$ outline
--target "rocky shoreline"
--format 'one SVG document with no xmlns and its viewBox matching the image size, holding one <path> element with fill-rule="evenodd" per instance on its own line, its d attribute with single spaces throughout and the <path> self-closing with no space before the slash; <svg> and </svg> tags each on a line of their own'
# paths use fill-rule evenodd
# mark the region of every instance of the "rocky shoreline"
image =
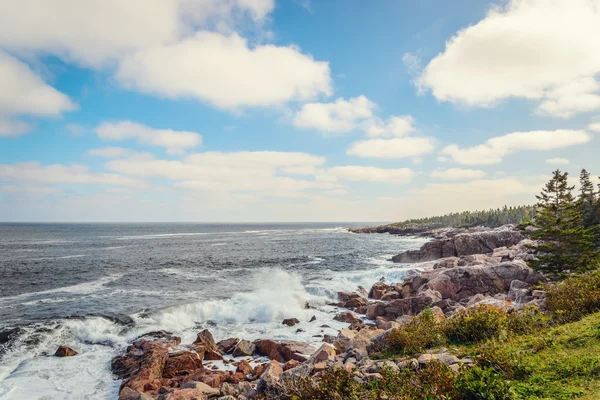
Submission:
<svg viewBox="0 0 600 400">
<path fill-rule="evenodd" d="M 274 341 L 267 339 L 252 341 L 233 337 L 216 343 L 208 329 L 201 331 L 193 343 L 182 345 L 180 338 L 163 331 L 149 333 L 135 340 L 123 354 L 113 359 L 111 368 L 116 378 L 122 379 L 119 400 L 176 400 L 213 398 L 226 399 L 275 398 L 290 382 L 317 377 L 326 370 L 343 369 L 354 374 L 356 380 L 366 382 L 382 377 L 379 373 L 382 368 L 392 369 L 411 368 L 436 360 L 458 371 L 461 364 L 471 364 L 472 360 L 458 358 L 444 349 L 407 358 L 377 360 L 373 357 L 383 349 L 387 336 L 395 329 L 410 321 L 412 317 L 428 309 L 440 320 L 468 307 L 484 304 L 515 310 L 531 305 L 543 308 L 545 293 L 533 286 L 548 279 L 526 265 L 525 260 L 534 256 L 535 244 L 509 225 L 495 230 L 451 233 L 426 243 L 420 250 L 406 252 L 394 257 L 397 262 L 427 262 L 419 265 L 421 272 L 415 272 L 400 282 L 376 282 L 368 291 L 360 286 L 356 291 L 338 293 L 338 302 L 334 304 L 340 311 L 333 319 L 349 324 L 335 336 L 325 335 L 319 348 L 303 343 Z M 293 317 L 281 322 L 291 328 L 300 321 Z M 59 356 L 72 356 L 71 349 L 62 349 Z"/>
</svg>

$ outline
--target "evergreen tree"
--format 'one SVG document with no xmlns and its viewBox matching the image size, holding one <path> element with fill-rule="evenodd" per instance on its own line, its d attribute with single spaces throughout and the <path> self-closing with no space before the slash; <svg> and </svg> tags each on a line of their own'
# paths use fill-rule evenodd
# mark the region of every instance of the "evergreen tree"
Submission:
<svg viewBox="0 0 600 400">
<path fill-rule="evenodd" d="M 582 221 L 583 226 L 587 228 L 592 227 L 598 224 L 598 204 L 595 191 L 594 186 L 590 178 L 590 174 L 583 168 L 580 174 L 580 186 L 579 202 L 583 212 Z"/>
<path fill-rule="evenodd" d="M 532 232 L 532 238 L 542 241 L 538 248 L 540 255 L 535 259 L 530 261 L 531 266 L 539 270 L 554 272 L 561 272 L 567 270 L 573 270 L 582 271 L 597 268 L 598 254 L 594 247 L 594 236 L 591 230 L 582 226 L 583 210 L 573 196 L 572 192 L 575 186 L 568 186 L 568 173 L 557 170 L 553 172 L 552 178 L 544 187 L 540 195 L 536 196 L 538 200 L 538 209 L 535 217 L 534 226 L 538 229 Z"/>
</svg>

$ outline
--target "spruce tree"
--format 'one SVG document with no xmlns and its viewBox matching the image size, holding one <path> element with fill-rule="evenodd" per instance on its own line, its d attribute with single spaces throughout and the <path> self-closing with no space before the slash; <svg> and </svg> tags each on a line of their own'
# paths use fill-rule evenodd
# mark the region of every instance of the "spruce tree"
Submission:
<svg viewBox="0 0 600 400">
<path fill-rule="evenodd" d="M 590 174 L 583 168 L 580 174 L 580 187 L 579 202 L 583 212 L 582 219 L 583 226 L 587 228 L 592 227 L 598 224 L 598 208 L 597 210 L 598 205 L 594 186 L 590 178 Z"/>
<path fill-rule="evenodd" d="M 532 238 L 541 241 L 538 250 L 540 254 L 536 259 L 529 261 L 532 267 L 539 270 L 551 272 L 562 272 L 567 270 L 582 271 L 597 268 L 598 255 L 594 248 L 594 236 L 591 230 L 582 226 L 583 210 L 573 196 L 572 192 L 575 186 L 568 186 L 568 173 L 555 170 L 551 179 L 542 190 L 541 194 L 537 196 L 538 202 L 534 225 L 537 229 L 531 233 Z"/>
</svg>

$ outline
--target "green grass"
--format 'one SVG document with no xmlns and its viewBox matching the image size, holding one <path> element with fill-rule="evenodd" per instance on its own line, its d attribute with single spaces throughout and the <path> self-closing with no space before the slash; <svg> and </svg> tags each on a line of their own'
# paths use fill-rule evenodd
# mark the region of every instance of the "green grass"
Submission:
<svg viewBox="0 0 600 400">
<path fill-rule="evenodd" d="M 527 371 L 526 376 L 511 381 L 511 385 L 515 393 L 515 399 L 547 400 L 574 399 L 600 399 L 600 313 L 595 313 L 579 321 L 553 328 L 547 328 L 531 334 L 515 337 L 498 344 L 498 348 L 508 355 L 517 355 L 521 367 Z M 461 354 L 475 356 L 481 352 L 480 346 L 472 345 L 457 349 Z"/>
</svg>

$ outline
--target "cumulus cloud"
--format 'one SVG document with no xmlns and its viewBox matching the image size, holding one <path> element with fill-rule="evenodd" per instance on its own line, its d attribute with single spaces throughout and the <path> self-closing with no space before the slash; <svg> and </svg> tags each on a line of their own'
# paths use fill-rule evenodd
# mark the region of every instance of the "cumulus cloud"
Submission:
<svg viewBox="0 0 600 400">
<path fill-rule="evenodd" d="M 422 70 L 421 59 L 417 56 L 410 53 L 411 52 L 405 52 L 402 58 L 402 61 L 408 72 L 412 75 L 417 74 Z"/>
<path fill-rule="evenodd" d="M 470 169 L 454 168 L 444 169 L 437 169 L 432 172 L 431 177 L 438 178 L 449 181 L 466 180 L 470 180 L 482 178 L 487 174 L 481 170 Z"/>
<path fill-rule="evenodd" d="M 428 137 L 401 137 L 403 138 L 383 139 L 372 139 L 353 142 L 345 154 L 365 158 L 385 158 L 390 159 L 410 157 L 416 157 L 433 152 L 435 145 L 435 140 Z"/>
<path fill-rule="evenodd" d="M 548 164 L 553 165 L 567 165 L 571 162 L 567 159 L 563 158 L 552 158 L 551 159 L 547 159 L 544 161 Z"/>
<path fill-rule="evenodd" d="M 588 125 L 587 129 L 594 132 L 600 132 L 600 123 L 592 123 Z"/>
<path fill-rule="evenodd" d="M 518 132 L 511 133 L 503 136 L 495 137 L 488 140 L 483 144 L 471 147 L 462 148 L 455 144 L 447 146 L 440 152 L 442 155 L 450 157 L 453 161 L 463 165 L 494 164 L 501 162 L 503 157 L 516 152 L 529 150 L 536 151 L 541 151 L 567 147 L 586 143 L 593 139 L 591 134 L 581 130 L 556 130 L 554 131 L 540 131 Z"/>
<path fill-rule="evenodd" d="M 87 166 L 78 164 L 66 165 L 59 164 L 43 165 L 38 162 L 24 162 L 13 164 L 0 164 L 0 181 L 16 182 L 20 185 L 24 183 L 53 184 L 86 184 L 109 185 L 139 187 L 144 186 L 143 182 L 135 179 L 117 174 L 109 173 L 99 173 L 90 171 Z"/>
<path fill-rule="evenodd" d="M 367 122 L 366 125 L 365 130 L 368 136 L 373 137 L 400 137 L 416 131 L 414 118 L 409 115 L 404 116 L 393 116 L 389 118 L 387 122 L 384 122 L 379 119 L 373 119 Z"/>
<path fill-rule="evenodd" d="M 329 66 L 327 62 L 316 61 L 310 56 L 303 54 L 296 46 L 280 47 L 272 45 L 261 45 L 249 47 L 247 40 L 234 33 L 228 35 L 200 30 L 193 36 L 176 43 L 146 48 L 125 57 L 118 67 L 117 78 L 125 87 L 169 98 L 194 98 L 206 101 L 218 107 L 229 109 L 244 106 L 273 106 L 293 100 L 309 100 L 321 94 L 330 95 L 332 91 Z"/>
<path fill-rule="evenodd" d="M 102 148 L 92 149 L 87 152 L 88 155 L 107 158 L 116 158 L 125 156 L 130 152 L 127 149 L 119 147 L 106 147 Z"/>
<path fill-rule="evenodd" d="M 25 122 L 15 119 L 14 116 L 24 115 L 48 117 L 55 117 L 66 111 L 71 111 L 77 108 L 68 96 L 58 91 L 46 83 L 24 63 L 0 50 L 0 107 L 0 136 L 17 136 L 25 133 L 30 129 L 30 125 Z"/>
<path fill-rule="evenodd" d="M 411 181 L 415 174 L 410 168 L 387 169 L 368 166 L 336 166 L 328 169 L 328 173 L 341 180 L 356 181 L 378 182 L 395 183 L 407 183 Z"/>
<path fill-rule="evenodd" d="M 293 120 L 295 126 L 303 128 L 313 128 L 324 132 L 345 133 L 353 130 L 357 128 L 360 121 L 372 117 L 376 104 L 372 102 L 363 95 L 347 100 L 339 98 L 332 102 L 326 103 L 310 103 L 303 105 L 301 109 L 297 112 Z"/>
<path fill-rule="evenodd" d="M 188 34 L 197 26 L 212 26 L 218 29 L 230 29 L 236 20 L 246 15 L 256 22 L 262 21 L 274 8 L 274 0 L 88 0 L 84 1 L 56 0 L 39 1 L 35 0 L 1 0 L 0 27 L 0 46 L 15 51 L 50 53 L 86 66 L 100 67 L 133 51 L 176 41 Z"/>
<path fill-rule="evenodd" d="M 599 85 L 596 76 L 600 71 L 600 54 L 597 50 L 600 46 L 600 6 L 597 0 L 552 0 L 550 5 L 547 0 L 512 0 L 505 6 L 492 8 L 484 19 L 474 25 L 458 31 L 447 43 L 444 51 L 430 61 L 417 81 L 421 88 L 430 89 L 437 99 L 473 106 L 488 107 L 503 99 L 521 98 L 539 101 L 537 112 L 560 117 L 570 117 L 576 113 L 600 109 Z"/>
<path fill-rule="evenodd" d="M 187 150 L 201 145 L 202 141 L 202 136 L 198 133 L 186 131 L 176 131 L 168 129 L 154 129 L 147 126 L 129 121 L 122 121 L 115 123 L 103 123 L 96 128 L 96 134 L 102 139 L 106 140 L 121 141 L 134 138 L 143 144 L 165 148 L 169 154 L 180 154 Z"/>
<path fill-rule="evenodd" d="M 150 156 L 136 157 L 109 161 L 106 165 L 107 169 L 121 174 L 146 178 L 160 178 L 175 181 L 174 186 L 181 188 L 214 192 L 235 192 L 244 191 L 253 192 L 276 191 L 298 191 L 314 189 L 334 189 L 342 186 L 329 176 L 320 176 L 319 171 L 316 167 L 324 163 L 324 158 L 305 153 L 264 151 L 250 152 L 209 152 L 192 154 L 181 160 L 164 160 L 156 159 Z M 298 179 L 288 176 L 283 176 L 285 169 L 293 167 L 313 171 L 311 179 Z"/>
</svg>

